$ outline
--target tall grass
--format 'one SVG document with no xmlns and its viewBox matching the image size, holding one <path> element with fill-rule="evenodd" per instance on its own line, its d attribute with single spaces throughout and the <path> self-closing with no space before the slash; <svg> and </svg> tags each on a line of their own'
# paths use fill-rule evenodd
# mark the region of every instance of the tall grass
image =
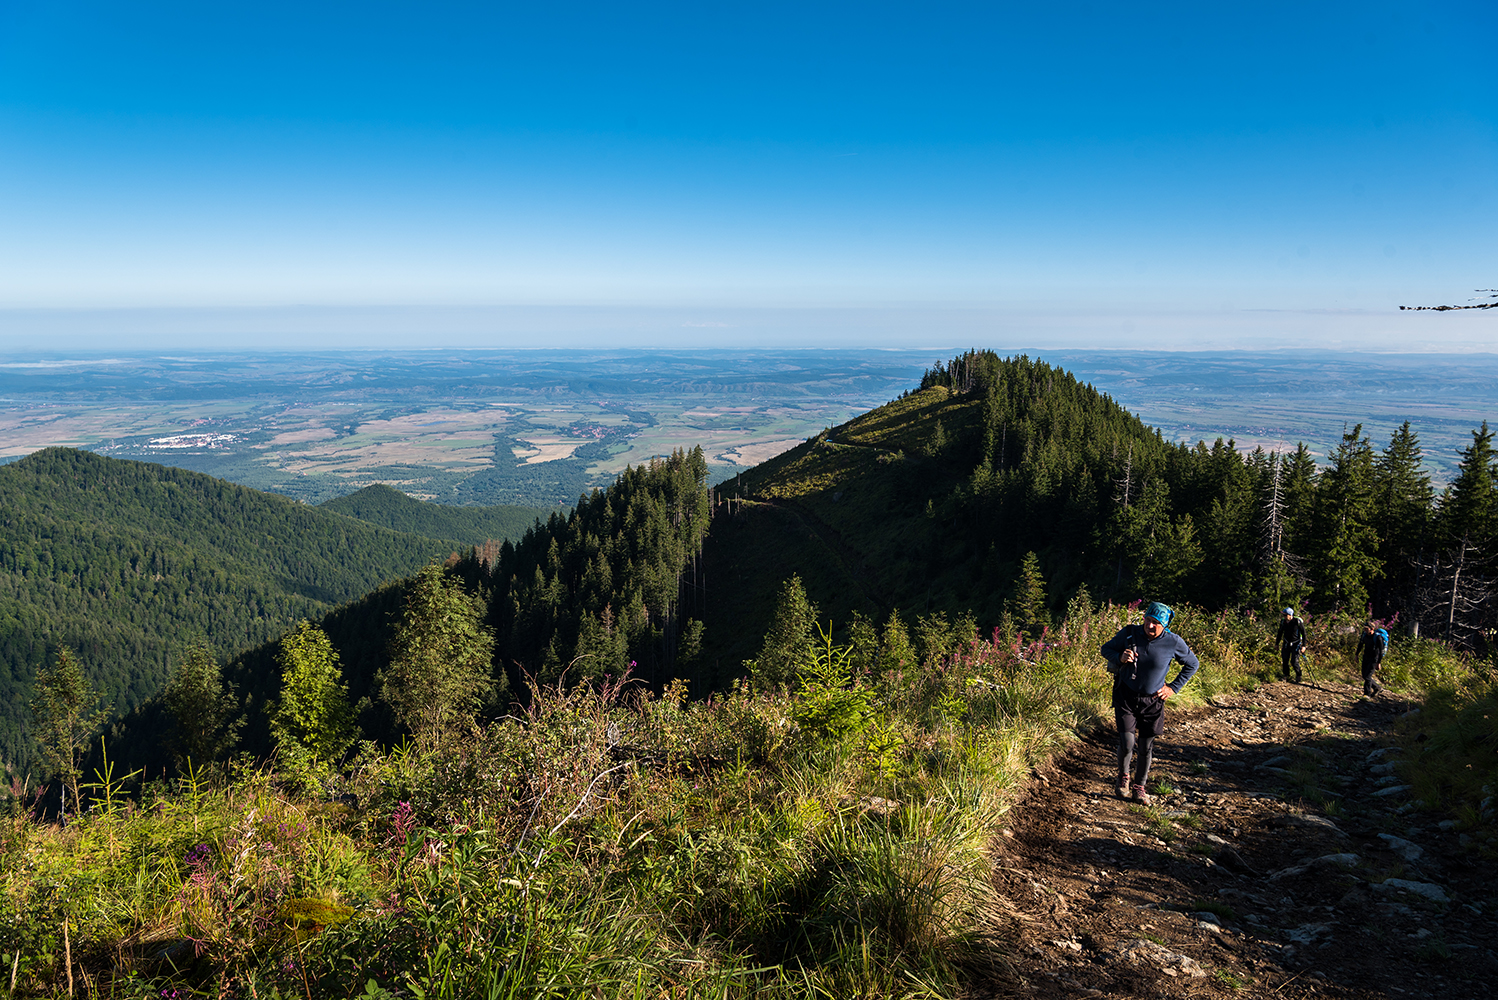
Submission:
<svg viewBox="0 0 1498 1000">
<path fill-rule="evenodd" d="M 803 685 L 791 693 L 737 689 L 693 702 L 679 684 L 657 696 L 625 679 L 594 686 L 534 688 L 525 714 L 393 750 L 364 745 L 342 775 L 338 801 L 311 800 L 270 770 L 247 765 L 152 786 L 126 801 L 111 782 L 95 782 L 96 806 L 63 829 L 31 815 L 18 788 L 0 833 L 0 989 L 16 966 L 16 995 L 65 994 L 108 996 L 692 997 L 945 996 L 973 974 L 1006 964 L 990 874 L 990 844 L 1033 766 L 1108 717 L 1109 678 L 1096 649 L 1136 612 L 1112 606 L 1082 609 L 1036 641 L 995 631 L 978 639 L 933 617 L 917 621 L 917 636 L 858 653 L 825 639 Z M 1183 697 L 1188 702 L 1273 676 L 1266 625 L 1245 616 L 1183 610 L 1176 622 L 1205 665 Z M 1401 650 L 1397 662 L 1415 664 L 1427 653 Z M 1410 666 L 1415 683 L 1437 668 Z"/>
</svg>

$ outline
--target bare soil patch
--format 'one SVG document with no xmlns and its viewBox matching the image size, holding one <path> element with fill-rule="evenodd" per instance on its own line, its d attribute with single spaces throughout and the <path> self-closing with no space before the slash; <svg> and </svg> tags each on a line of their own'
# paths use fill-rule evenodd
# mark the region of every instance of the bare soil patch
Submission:
<svg viewBox="0 0 1498 1000">
<path fill-rule="evenodd" d="M 1153 774 L 1167 786 L 1148 809 L 1114 798 L 1111 726 L 1037 771 L 1001 842 L 995 882 L 1008 907 L 1015 963 L 1010 981 L 973 990 L 976 996 L 1093 997 L 1188 997 L 1487 998 L 1498 994 L 1498 883 L 1491 856 L 1441 817 L 1416 810 L 1400 775 L 1392 726 L 1412 705 L 1387 695 L 1369 701 L 1345 683 L 1279 683 L 1216 700 L 1210 707 L 1169 711 Z"/>
</svg>

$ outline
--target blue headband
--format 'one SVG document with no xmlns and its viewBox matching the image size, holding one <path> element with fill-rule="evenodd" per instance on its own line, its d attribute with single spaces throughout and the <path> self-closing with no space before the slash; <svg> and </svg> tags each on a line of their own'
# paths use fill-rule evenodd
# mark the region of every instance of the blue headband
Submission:
<svg viewBox="0 0 1498 1000">
<path fill-rule="evenodd" d="M 1145 609 L 1145 615 L 1156 620 L 1169 632 L 1169 623 L 1174 613 L 1171 608 L 1159 602 L 1153 602 Z"/>
</svg>

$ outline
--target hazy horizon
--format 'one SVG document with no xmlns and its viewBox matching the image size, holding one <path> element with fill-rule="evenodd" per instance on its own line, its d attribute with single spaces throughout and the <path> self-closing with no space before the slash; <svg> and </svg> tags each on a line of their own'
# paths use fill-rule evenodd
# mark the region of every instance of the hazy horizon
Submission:
<svg viewBox="0 0 1498 1000">
<path fill-rule="evenodd" d="M 1498 66 L 1484 48 L 1498 26 L 1498 7 L 1473 2 L 1222 6 L 761 4 L 751 9 L 672 4 L 539 7 L 371 4 L 112 5 L 13 5 L 0 14 L 0 349 L 225 347 L 354 348 L 573 346 L 910 346 L 1031 342 L 1062 348 L 1279 348 L 1474 351 L 1498 341 L 1495 313 L 1400 313 L 1398 306 L 1461 303 L 1498 282 Z"/>
</svg>

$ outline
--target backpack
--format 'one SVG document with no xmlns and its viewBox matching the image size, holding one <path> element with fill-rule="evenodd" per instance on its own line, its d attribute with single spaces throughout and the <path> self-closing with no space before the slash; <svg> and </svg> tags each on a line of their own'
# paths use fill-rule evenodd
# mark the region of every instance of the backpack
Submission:
<svg viewBox="0 0 1498 1000">
<path fill-rule="evenodd" d="M 1389 634 L 1385 628 L 1378 628 L 1373 633 L 1380 643 L 1380 655 L 1386 654 L 1389 646 Z"/>
</svg>

